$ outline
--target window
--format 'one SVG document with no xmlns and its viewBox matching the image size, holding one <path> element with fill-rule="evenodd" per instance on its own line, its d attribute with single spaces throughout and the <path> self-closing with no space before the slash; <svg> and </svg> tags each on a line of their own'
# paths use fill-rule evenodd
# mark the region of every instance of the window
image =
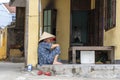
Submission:
<svg viewBox="0 0 120 80">
<path fill-rule="evenodd" d="M 56 10 L 54 9 L 45 9 L 43 12 L 43 28 L 44 30 L 42 31 L 45 31 L 55 35 L 56 31 Z"/>
<path fill-rule="evenodd" d="M 45 10 L 44 13 L 44 31 L 51 33 L 51 10 Z"/>
<path fill-rule="evenodd" d="M 108 30 L 116 26 L 116 0 L 105 0 L 105 30 Z"/>
</svg>

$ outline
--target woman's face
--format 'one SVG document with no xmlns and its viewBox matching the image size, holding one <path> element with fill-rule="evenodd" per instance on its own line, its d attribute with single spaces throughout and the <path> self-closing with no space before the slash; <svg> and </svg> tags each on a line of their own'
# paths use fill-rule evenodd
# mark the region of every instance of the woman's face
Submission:
<svg viewBox="0 0 120 80">
<path fill-rule="evenodd" d="M 46 42 L 50 43 L 54 41 L 54 38 L 49 38 L 45 39 Z"/>
</svg>

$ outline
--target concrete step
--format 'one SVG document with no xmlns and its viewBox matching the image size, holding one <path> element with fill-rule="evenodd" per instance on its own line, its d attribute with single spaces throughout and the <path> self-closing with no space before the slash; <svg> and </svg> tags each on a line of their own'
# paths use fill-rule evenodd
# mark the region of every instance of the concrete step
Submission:
<svg viewBox="0 0 120 80">
<path fill-rule="evenodd" d="M 72 76 L 73 77 L 85 78 L 89 79 L 87 78 L 94 79 L 107 79 L 105 78 L 110 79 L 120 79 L 120 65 L 110 64 L 104 64 L 106 65 L 102 64 L 64 64 L 62 65 L 47 65 L 39 66 L 38 64 L 37 68 L 40 70 L 45 71 L 49 71 L 51 72 L 53 76 L 58 76 L 56 75 L 70 77 Z"/>
<path fill-rule="evenodd" d="M 47 76 L 43 74 L 44 75 L 37 75 L 38 70 L 33 70 L 30 72 L 28 72 L 24 71 L 26 72 L 21 72 L 22 75 L 17 77 L 18 78 L 14 80 L 107 80 L 108 78 L 87 78 L 77 77 L 73 76 L 75 77 L 71 76 L 59 75 L 57 75 Z M 120 79 L 111 79 L 113 78 L 110 79 L 109 77 L 109 80 L 120 80 Z"/>
</svg>

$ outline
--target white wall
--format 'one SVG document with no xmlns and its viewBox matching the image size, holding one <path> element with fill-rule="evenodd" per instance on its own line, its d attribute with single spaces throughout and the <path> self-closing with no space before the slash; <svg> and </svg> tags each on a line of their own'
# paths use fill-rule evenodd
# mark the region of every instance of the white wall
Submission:
<svg viewBox="0 0 120 80">
<path fill-rule="evenodd" d="M 0 4 L 0 27 L 6 26 L 10 24 L 12 21 L 12 14 L 10 13 L 9 12 L 7 9 L 6 10 L 4 6 L 1 2 Z"/>
<path fill-rule="evenodd" d="M 0 3 L 6 3 L 10 1 L 11 0 L 0 0 Z"/>
</svg>

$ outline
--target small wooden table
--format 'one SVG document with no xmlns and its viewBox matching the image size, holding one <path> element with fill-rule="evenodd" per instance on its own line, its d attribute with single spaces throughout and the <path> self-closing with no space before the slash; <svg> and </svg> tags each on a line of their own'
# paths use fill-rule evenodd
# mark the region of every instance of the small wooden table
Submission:
<svg viewBox="0 0 120 80">
<path fill-rule="evenodd" d="M 108 51 L 109 54 L 110 52 L 111 63 L 114 63 L 114 47 L 112 46 L 72 46 L 70 49 L 71 52 L 72 50 L 72 63 L 75 64 L 76 64 L 76 50 L 85 51 Z"/>
</svg>

